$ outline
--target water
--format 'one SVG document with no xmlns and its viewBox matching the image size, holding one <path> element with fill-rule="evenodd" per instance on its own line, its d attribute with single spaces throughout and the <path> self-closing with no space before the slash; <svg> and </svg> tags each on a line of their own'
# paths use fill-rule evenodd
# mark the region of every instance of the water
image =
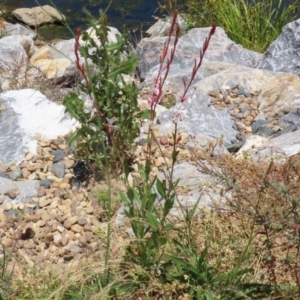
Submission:
<svg viewBox="0 0 300 300">
<path fill-rule="evenodd" d="M 136 33 L 133 39 L 139 40 L 142 32 L 151 26 L 155 21 L 153 15 L 160 17 L 159 3 L 163 4 L 165 0 L 113 0 L 108 12 L 108 19 L 109 25 L 117 28 L 122 32 L 125 30 L 129 30 Z M 48 4 L 53 6 L 53 4 L 66 16 L 69 24 L 73 31 L 78 27 L 85 29 L 89 27 L 89 16 L 85 14 L 83 8 L 87 9 L 94 17 L 98 17 L 100 9 L 104 10 L 108 6 L 109 2 L 108 0 L 53 0 L 52 3 L 48 0 L 0 0 L 0 6 L 2 2 L 11 9 L 20 8 L 31 7 Z M 38 33 L 46 39 L 63 38 L 71 38 L 71 33 L 64 26 L 50 25 L 38 29 Z M 284 5 L 288 5 L 295 2 L 295 0 L 283 0 Z M 177 3 L 183 3 L 185 0 L 177 0 Z"/>
<path fill-rule="evenodd" d="M 117 28 L 121 31 L 128 29 L 132 31 L 137 31 L 139 35 L 142 29 L 146 29 L 155 22 L 153 15 L 159 16 L 158 6 L 159 8 L 158 0 L 113 0 L 113 1 L 108 11 L 108 19 L 109 25 Z M 108 6 L 109 2 L 108 0 L 52 0 L 53 5 L 47 0 L 6 0 L 4 5 L 9 7 L 9 9 L 22 8 L 28 8 L 40 5 L 48 4 L 53 6 L 55 5 L 67 18 L 70 27 L 74 30 L 78 27 L 86 28 L 89 27 L 89 16 L 84 13 L 83 8 L 87 9 L 94 17 L 98 17 L 100 9 L 104 10 Z M 39 28 L 38 31 L 41 35 L 50 39 L 53 38 L 69 38 L 71 35 L 69 31 L 62 26 L 56 26 L 52 25 Z"/>
</svg>

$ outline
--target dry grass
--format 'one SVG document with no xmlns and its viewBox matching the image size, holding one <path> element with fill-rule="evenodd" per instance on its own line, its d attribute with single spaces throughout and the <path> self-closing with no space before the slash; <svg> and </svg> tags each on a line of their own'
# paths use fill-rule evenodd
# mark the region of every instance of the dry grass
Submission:
<svg viewBox="0 0 300 300">
<path fill-rule="evenodd" d="M 253 272 L 245 276 L 245 281 L 272 285 L 275 289 L 274 293 L 261 299 L 299 299 L 299 281 L 300 217 L 300 191 L 299 187 L 300 155 L 296 155 L 283 164 L 265 164 L 255 165 L 248 160 L 237 160 L 230 156 L 222 156 L 210 162 L 214 170 L 223 170 L 215 173 L 224 183 L 224 193 L 231 192 L 226 208 L 222 207 L 202 210 L 193 218 L 191 229 L 194 243 L 198 246 L 199 253 L 203 250 L 205 243 L 209 240 L 209 259 L 217 274 L 223 274 L 234 268 L 252 268 Z M 186 286 L 183 282 L 162 283 L 159 277 L 154 272 L 149 272 L 124 259 L 124 247 L 132 242 L 123 229 L 114 228 L 112 235 L 111 255 L 109 264 L 112 276 L 109 284 L 103 286 L 104 256 L 105 249 L 100 249 L 94 255 L 88 254 L 86 258 L 79 261 L 62 272 L 47 269 L 42 271 L 23 269 L 21 281 L 15 276 L 13 285 L 15 292 L 12 299 L 176 299 L 189 299 Z M 186 224 L 183 220 L 177 219 L 176 226 L 181 229 L 181 233 L 174 231 L 170 237 L 185 241 L 184 231 Z M 119 296 L 112 296 L 112 290 L 124 288 L 124 293 Z M 171 247 L 165 251 L 172 251 Z"/>
<path fill-rule="evenodd" d="M 216 207 L 212 210 L 203 210 L 194 217 L 191 229 L 194 244 L 198 247 L 199 252 L 203 250 L 205 242 L 209 241 L 209 259 L 212 265 L 217 267 L 215 271 L 219 274 L 224 274 L 234 267 L 243 268 L 252 268 L 253 272 L 244 278 L 248 282 L 269 284 L 275 287 L 275 293 L 262 299 L 299 299 L 299 270 L 300 226 L 297 220 L 300 212 L 299 189 L 298 185 L 300 168 L 300 154 L 288 160 L 285 164 L 262 165 L 257 166 L 246 160 L 237 160 L 229 156 L 220 157 L 211 164 L 223 172 L 214 175 L 221 176 L 227 191 L 231 191 L 232 196 L 228 198 L 228 204 L 226 208 Z M 112 247 L 110 265 L 113 280 L 107 285 L 101 286 L 101 279 L 104 269 L 104 248 L 93 255 L 89 255 L 59 274 L 54 269 L 41 271 L 34 270 L 23 272 L 22 282 L 15 276 L 13 285 L 16 292 L 13 299 L 104 299 L 108 298 L 117 299 L 180 299 L 188 299 L 185 284 L 178 282 L 170 284 L 163 284 L 157 276 L 138 267 L 123 258 L 125 246 L 130 242 L 123 229 L 115 228 L 112 234 Z M 116 289 L 115 283 L 118 287 L 125 286 L 130 290 L 124 289 L 124 295 L 114 298 L 111 294 L 111 288 Z M 185 236 L 180 233 L 173 232 L 171 238 L 185 241 Z M 184 231 L 185 222 L 177 220 L 177 227 Z M 137 282 L 139 278 L 143 278 L 144 282 Z"/>
<path fill-rule="evenodd" d="M 73 89 L 67 89 L 59 84 L 59 78 L 53 78 L 49 79 L 43 71 L 37 67 L 32 65 L 28 59 L 21 56 L 10 57 L 9 61 L 0 61 L 0 92 L 9 90 L 34 89 L 39 91 L 43 94 L 50 100 L 60 104 L 63 102 L 64 98 L 69 92 L 73 91 Z"/>
</svg>

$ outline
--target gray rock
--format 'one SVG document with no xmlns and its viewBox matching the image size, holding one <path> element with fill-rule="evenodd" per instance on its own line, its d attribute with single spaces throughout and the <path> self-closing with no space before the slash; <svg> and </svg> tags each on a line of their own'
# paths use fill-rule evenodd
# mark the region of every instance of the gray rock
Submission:
<svg viewBox="0 0 300 300">
<path fill-rule="evenodd" d="M 297 154 L 300 150 L 300 130 L 296 130 L 298 131 L 291 132 L 272 139 L 266 143 L 265 143 L 259 148 L 252 152 L 251 158 L 256 162 L 263 160 L 272 158 L 276 158 L 277 160 L 285 158 Z"/>
<path fill-rule="evenodd" d="M 41 6 L 30 8 L 22 8 L 16 9 L 12 12 L 12 16 L 16 19 L 26 24 L 31 27 L 38 27 L 42 25 L 55 23 L 59 22 L 60 23 L 65 20 L 65 16 L 64 16 L 58 12 L 55 8 L 48 5 L 43 5 L 45 6 Z"/>
<path fill-rule="evenodd" d="M 15 181 L 23 176 L 22 175 L 21 169 L 18 165 L 15 170 L 9 172 L 8 175 L 11 180 Z"/>
<path fill-rule="evenodd" d="M 231 144 L 231 141 L 236 139 L 236 135 L 238 132 L 233 127 L 234 123 L 230 116 L 226 110 L 218 110 L 213 107 L 205 107 L 205 105 L 199 105 L 196 110 L 195 106 L 191 105 L 190 107 L 187 107 L 187 113 L 182 121 L 178 123 L 178 130 L 182 130 L 188 133 L 188 134 L 195 135 L 199 132 L 212 138 L 221 138 L 223 137 L 225 144 Z M 172 125 L 172 119 L 177 107 L 175 106 L 159 117 L 160 128 L 160 132 L 165 132 L 171 129 Z"/>
<path fill-rule="evenodd" d="M 291 111 L 287 114 L 282 117 L 278 120 L 278 124 L 283 125 L 291 124 L 300 126 L 300 108 L 298 108 Z"/>
<path fill-rule="evenodd" d="M 283 27 L 282 32 L 279 36 L 269 47 L 264 54 L 264 56 L 258 67 L 259 68 L 279 72 L 286 72 L 296 74 L 300 74 L 300 65 L 299 54 L 300 40 L 299 36 L 300 24 L 300 19 L 295 21 L 288 24 Z"/>
<path fill-rule="evenodd" d="M 257 66 L 263 55 L 246 49 L 230 40 L 223 29 L 218 26 L 212 38 L 208 49 L 205 55 L 204 61 L 229 63 L 253 67 Z M 186 70 L 187 68 L 190 73 L 194 63 L 194 59 L 199 59 L 199 54 L 204 42 L 208 35 L 210 28 L 194 28 L 180 38 L 177 47 L 174 61 L 173 62 L 175 69 Z M 146 78 L 147 73 L 149 72 L 151 68 L 159 64 L 160 56 L 165 43 L 167 39 L 166 37 L 156 37 L 152 38 L 145 38 L 141 40 L 137 47 L 137 52 L 139 59 L 138 65 L 139 73 L 142 78 Z"/>
<path fill-rule="evenodd" d="M 13 24 L 6 22 L 4 22 L 4 28 L 2 31 L 3 34 L 9 36 L 21 35 L 22 36 L 28 36 L 32 38 L 32 39 L 36 39 L 37 35 L 35 31 L 20 24 L 16 23 L 17 24 Z"/>
<path fill-rule="evenodd" d="M 146 34 L 151 37 L 158 37 L 167 36 L 170 29 L 171 24 L 172 20 L 172 17 L 168 17 L 165 19 L 160 19 L 154 24 L 146 31 Z M 188 24 L 187 23 L 181 16 L 178 16 L 177 21 L 180 27 L 181 31 L 187 30 L 186 29 Z"/>
<path fill-rule="evenodd" d="M 13 209 L 9 211 L 5 214 L 7 218 L 12 217 L 16 217 L 22 214 L 23 213 L 19 210 L 17 209 Z"/>
<path fill-rule="evenodd" d="M 5 92 L 0 94 L 0 102 L 3 110 L 0 116 L 0 163 L 7 165 L 20 162 L 24 157 L 25 153 L 29 151 L 34 154 L 36 153 L 37 142 L 33 137 L 38 134 L 47 139 L 54 139 L 59 136 L 63 136 L 67 134 L 78 126 L 77 122 L 64 113 L 64 106 L 51 102 L 41 93 L 32 89 L 25 89 Z"/>
<path fill-rule="evenodd" d="M 50 188 L 51 184 L 52 184 L 52 180 L 46 179 L 42 180 L 39 181 L 40 186 L 42 186 L 46 189 Z"/>
<path fill-rule="evenodd" d="M 27 36 L 23 36 L 17 35 L 19 36 L 7 36 L 0 39 L 0 66 L 5 69 L 11 70 L 16 67 L 20 68 L 29 57 L 33 54 L 34 50 L 34 46 L 32 38 Z"/>
<path fill-rule="evenodd" d="M 56 163 L 54 164 L 53 164 L 51 169 L 54 175 L 59 178 L 63 178 L 65 174 L 65 165 L 57 163 Z"/>
<path fill-rule="evenodd" d="M 6 172 L 0 172 L 0 177 L 6 178 L 9 179 L 9 177 Z"/>
<path fill-rule="evenodd" d="M 258 119 L 258 120 L 254 122 L 251 126 L 252 130 L 253 133 L 257 133 L 262 126 L 266 124 L 270 124 L 272 122 L 268 120 Z"/>
<path fill-rule="evenodd" d="M 274 135 L 277 132 L 271 128 L 265 127 L 266 126 L 261 126 L 261 128 L 260 126 L 256 132 L 257 135 L 259 135 L 267 137 Z"/>
<path fill-rule="evenodd" d="M 31 198 L 37 196 L 38 193 L 39 183 L 37 180 L 16 181 L 12 181 L 12 180 L 0 177 L 0 192 L 3 196 L 3 203 L 24 203 L 28 202 Z M 19 193 L 16 198 L 12 200 L 7 196 L 5 194 L 12 190 L 17 188 L 19 192 Z"/>
<path fill-rule="evenodd" d="M 67 156 L 67 155 L 63 150 L 59 149 L 52 151 L 51 154 L 54 155 L 54 159 L 53 162 L 55 163 L 62 160 L 63 158 Z"/>
<path fill-rule="evenodd" d="M 291 124 L 293 125 L 290 125 L 284 128 L 283 130 L 279 131 L 272 135 L 273 138 L 283 135 L 288 133 L 293 132 L 299 129 L 300 129 L 299 126 L 295 125 Z"/>
</svg>

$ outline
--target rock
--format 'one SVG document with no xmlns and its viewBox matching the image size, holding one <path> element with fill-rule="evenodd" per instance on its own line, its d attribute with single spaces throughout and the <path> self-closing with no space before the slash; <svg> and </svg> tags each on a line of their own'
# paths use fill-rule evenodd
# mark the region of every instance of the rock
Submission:
<svg viewBox="0 0 300 300">
<path fill-rule="evenodd" d="M 59 178 L 63 178 L 65 174 L 65 165 L 57 163 L 55 163 L 51 168 L 51 169 L 55 176 L 57 176 Z"/>
<path fill-rule="evenodd" d="M 39 200 L 39 206 L 42 208 L 51 204 L 52 200 L 53 199 L 48 198 L 48 199 L 45 197 L 41 197 Z"/>
<path fill-rule="evenodd" d="M 0 210 L 0 220 L 1 224 L 2 222 L 6 222 L 6 215 L 2 212 Z"/>
<path fill-rule="evenodd" d="M 56 59 L 41 59 L 31 64 L 36 67 L 40 70 L 46 75 L 48 79 L 57 79 L 57 80 L 64 77 L 69 77 L 73 76 L 76 72 L 75 68 L 71 61 L 69 59 L 65 58 L 60 58 Z"/>
<path fill-rule="evenodd" d="M 17 189 L 13 189 L 8 191 L 3 195 L 10 197 L 8 198 L 12 199 L 15 199 L 19 194 L 19 190 Z"/>
<path fill-rule="evenodd" d="M 43 95 L 39 92 L 31 89 L 20 90 L 5 92 L 0 94 L 0 100 L 3 111 L 0 120 L 0 135 L 2 139 L 0 145 L 0 163 L 6 164 L 10 164 L 14 162 L 19 162 L 23 159 L 24 153 L 28 150 L 34 154 L 36 151 L 37 141 L 31 138 L 38 133 L 48 138 L 56 138 L 57 136 L 64 135 L 75 129 L 78 124 L 75 120 L 68 117 L 64 114 L 64 106 L 51 102 Z"/>
<path fill-rule="evenodd" d="M 11 247 L 13 243 L 13 239 L 8 237 L 3 237 L 5 238 L 1 239 L 1 243 L 5 248 L 9 248 Z"/>
<path fill-rule="evenodd" d="M 60 241 L 61 245 L 64 247 L 68 244 L 69 240 L 69 237 L 67 235 L 63 235 Z"/>
<path fill-rule="evenodd" d="M 21 170 L 19 166 L 17 166 L 16 169 L 7 173 L 10 179 L 14 181 L 15 181 L 20 178 L 21 178 Z"/>
<path fill-rule="evenodd" d="M 87 219 L 82 217 L 81 216 L 78 220 L 78 224 L 82 226 L 85 226 L 83 225 L 87 224 Z"/>
<path fill-rule="evenodd" d="M 39 182 L 40 186 L 44 187 L 45 189 L 49 189 L 52 183 L 52 180 L 48 179 L 43 179 L 45 180 L 40 180 Z"/>
<path fill-rule="evenodd" d="M 160 19 L 146 31 L 146 34 L 151 37 L 160 37 L 167 36 L 170 29 L 171 24 L 172 20 L 172 17 L 168 17 L 165 19 Z M 187 23 L 181 16 L 178 16 L 177 21 L 182 31 L 186 30 L 188 24 Z"/>
<path fill-rule="evenodd" d="M 79 225 L 79 224 L 75 224 L 71 226 L 71 230 L 75 233 L 82 233 L 83 229 L 82 226 Z"/>
<path fill-rule="evenodd" d="M 251 158 L 256 162 L 269 159 L 276 157 L 276 160 L 279 161 L 284 158 L 289 157 L 296 154 L 300 151 L 300 130 L 296 130 L 296 131 L 285 134 L 272 139 L 265 143 L 259 148 L 252 152 Z"/>
<path fill-rule="evenodd" d="M 75 254 L 73 253 L 77 254 L 75 253 L 80 253 L 81 251 L 80 247 L 78 245 L 74 244 L 70 244 L 69 247 L 68 247 L 71 252 L 71 253 Z"/>
<path fill-rule="evenodd" d="M 159 140 L 161 145 L 167 145 L 168 143 L 168 137 L 164 136 L 161 136 Z"/>
<path fill-rule="evenodd" d="M 262 69 L 269 70 L 277 72 L 284 72 L 291 73 L 299 75 L 300 73 L 299 69 L 300 65 L 298 54 L 300 43 L 298 34 L 300 26 L 300 19 L 299 19 L 284 26 L 281 33 L 277 39 L 273 42 L 271 44 L 266 51 L 258 67 Z"/>
<path fill-rule="evenodd" d="M 56 233 L 58 234 L 54 234 L 53 238 L 53 242 L 55 246 L 60 247 L 61 245 L 61 243 L 62 237 L 60 233 Z"/>
<path fill-rule="evenodd" d="M 262 54 L 256 53 L 252 51 L 245 49 L 241 46 L 236 44 L 228 38 L 223 28 L 217 27 L 216 31 L 211 40 L 208 49 L 205 54 L 205 61 L 210 63 L 203 64 L 196 77 L 196 81 L 206 77 L 210 71 L 210 75 L 220 72 L 216 66 L 217 62 L 224 63 L 235 64 L 253 67 L 257 66 L 262 58 Z M 180 37 L 176 52 L 176 61 L 172 63 L 168 79 L 176 77 L 189 77 L 193 64 L 194 58 L 199 58 L 199 53 L 202 48 L 204 41 L 208 35 L 210 28 L 195 28 L 188 31 L 188 33 Z M 157 66 L 155 70 L 153 67 L 158 65 L 161 51 L 168 37 L 157 37 L 153 38 L 145 38 L 141 40 L 137 46 L 137 54 L 139 58 L 138 67 L 141 78 L 151 81 L 154 73 L 155 75 L 157 72 Z M 175 81 L 180 84 L 177 88 L 182 89 L 182 81 Z M 211 64 L 212 61 L 214 65 Z"/>
<path fill-rule="evenodd" d="M 63 158 L 67 156 L 67 154 L 63 151 L 60 149 L 56 149 L 58 150 L 52 151 L 53 156 L 54 154 L 54 158 L 53 162 L 55 163 L 62 160 Z"/>
<path fill-rule="evenodd" d="M 78 220 L 78 216 L 74 216 L 64 221 L 64 224 L 63 224 L 66 229 L 70 229 L 72 225 L 76 223 Z"/>
<path fill-rule="evenodd" d="M 236 156 L 238 158 L 247 157 L 251 156 L 251 155 L 255 149 L 257 149 L 268 142 L 269 140 L 269 138 L 264 137 L 256 135 L 253 135 L 248 138 L 245 143 L 237 153 Z"/>
<path fill-rule="evenodd" d="M 18 23 L 14 24 L 8 23 L 9 22 L 4 22 L 4 26 L 3 33 L 5 36 L 28 36 L 32 38 L 33 40 L 36 39 L 37 35 L 35 31 L 31 29 L 26 27 L 23 25 Z"/>
<path fill-rule="evenodd" d="M 10 211 L 13 207 L 12 203 L 6 203 L 2 205 L 3 210 L 6 211 Z"/>
<path fill-rule="evenodd" d="M 34 44 L 32 38 L 28 36 L 17 35 L 13 36 L 2 37 L 0 40 L 0 66 L 5 69 L 12 70 L 12 66 L 16 67 L 21 68 L 26 61 L 33 55 L 34 51 Z M 10 74 L 7 74 L 3 77 L 9 78 Z"/>
<path fill-rule="evenodd" d="M 33 180 L 19 181 L 12 181 L 8 179 L 1 177 L 0 178 L 0 194 L 4 195 L 3 198 L 3 202 L 5 203 L 9 202 L 16 203 L 25 203 L 33 197 L 37 196 L 39 184 L 38 181 Z M 15 191 L 16 187 L 19 193 L 16 198 L 12 201 L 8 196 L 5 196 L 6 193 L 14 189 Z"/>
<path fill-rule="evenodd" d="M 12 12 L 12 16 L 16 19 L 26 24 L 31 27 L 38 27 L 42 25 L 55 23 L 59 22 L 60 23 L 65 20 L 65 17 L 54 8 L 48 5 L 43 5 L 45 6 L 41 6 L 30 8 L 22 8 L 16 9 Z"/>
</svg>

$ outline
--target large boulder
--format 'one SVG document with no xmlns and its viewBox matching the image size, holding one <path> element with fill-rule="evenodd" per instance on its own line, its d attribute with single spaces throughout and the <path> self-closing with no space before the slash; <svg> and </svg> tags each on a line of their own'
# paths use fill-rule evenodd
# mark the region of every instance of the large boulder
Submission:
<svg viewBox="0 0 300 300">
<path fill-rule="evenodd" d="M 32 38 L 32 39 L 36 39 L 37 35 L 35 31 L 29 28 L 28 28 L 21 24 L 15 23 L 17 24 L 13 24 L 6 22 L 4 22 L 4 27 L 2 30 L 2 34 L 5 36 L 14 36 L 18 35 L 23 36 L 28 36 Z"/>
<path fill-rule="evenodd" d="M 147 30 L 146 33 L 149 37 L 158 37 L 167 36 L 169 32 L 171 25 L 172 21 L 172 17 L 168 17 L 164 19 L 160 19 Z M 184 19 L 180 16 L 178 16 L 177 21 L 179 25 L 181 30 L 186 30 L 188 25 L 185 19 Z"/>
<path fill-rule="evenodd" d="M 66 80 L 75 76 L 78 71 L 75 65 L 75 61 L 76 59 L 74 47 L 75 43 L 75 38 L 68 40 L 63 40 L 59 41 L 52 46 L 46 45 L 37 50 L 32 57 L 30 61 L 33 66 L 37 67 L 43 71 L 49 79 L 56 78 L 56 79 L 63 78 Z M 116 28 L 109 27 L 108 38 L 108 43 L 115 43 L 117 40 L 116 35 L 122 35 Z M 100 47 L 100 42 L 95 33 L 95 30 L 91 27 L 85 31 L 95 40 L 96 44 Z M 79 53 L 80 63 L 85 63 L 84 59 Z M 84 45 L 85 43 L 80 37 L 79 44 Z M 95 49 L 90 49 L 91 54 Z M 90 60 L 87 61 L 91 62 Z"/>
<path fill-rule="evenodd" d="M 12 12 L 12 16 L 19 21 L 20 21 L 31 27 L 38 27 L 42 25 L 55 23 L 59 22 L 59 23 L 65 20 L 65 16 L 58 12 L 55 8 L 48 5 L 43 5 L 45 6 L 41 6 L 30 8 L 22 8 L 16 9 Z"/>
<path fill-rule="evenodd" d="M 19 66 L 25 61 L 33 55 L 34 51 L 34 44 L 32 38 L 28 36 L 18 35 L 11 36 L 3 37 L 0 41 L 0 66 L 7 68 L 13 69 L 14 66 Z"/>
<path fill-rule="evenodd" d="M 300 61 L 299 57 L 300 37 L 299 33 L 300 29 L 300 19 L 295 21 L 288 24 L 283 27 L 282 32 L 278 38 L 271 44 L 264 54 L 264 56 L 258 67 L 264 69 L 279 72 L 286 72 L 295 74 L 300 75 Z"/>
<path fill-rule="evenodd" d="M 37 140 L 33 138 L 38 135 L 48 139 L 54 138 L 65 135 L 76 128 L 79 124 L 64 113 L 64 106 L 51 102 L 42 94 L 38 91 L 31 89 L 9 91 L 0 94 L 0 101 L 2 109 L 0 116 L 0 163 L 7 165 L 20 162 L 23 158 L 26 152 L 36 153 Z"/>
<path fill-rule="evenodd" d="M 212 37 L 208 49 L 205 54 L 204 61 L 215 62 L 229 63 L 251 67 L 256 67 L 262 58 L 262 54 L 251 51 L 246 49 L 230 40 L 223 29 L 218 26 L 215 33 Z M 199 54 L 205 40 L 209 34 L 210 28 L 194 28 L 186 34 L 179 38 L 172 69 L 179 71 L 184 75 L 188 72 L 190 74 L 194 64 L 194 59 L 199 59 Z M 144 79 L 155 75 L 152 69 L 155 66 L 159 65 L 161 52 L 167 40 L 167 37 L 154 37 L 152 38 L 143 38 L 137 46 L 137 53 L 139 58 L 138 67 L 140 77 Z M 169 75 L 169 79 L 173 77 L 172 70 Z"/>
</svg>

